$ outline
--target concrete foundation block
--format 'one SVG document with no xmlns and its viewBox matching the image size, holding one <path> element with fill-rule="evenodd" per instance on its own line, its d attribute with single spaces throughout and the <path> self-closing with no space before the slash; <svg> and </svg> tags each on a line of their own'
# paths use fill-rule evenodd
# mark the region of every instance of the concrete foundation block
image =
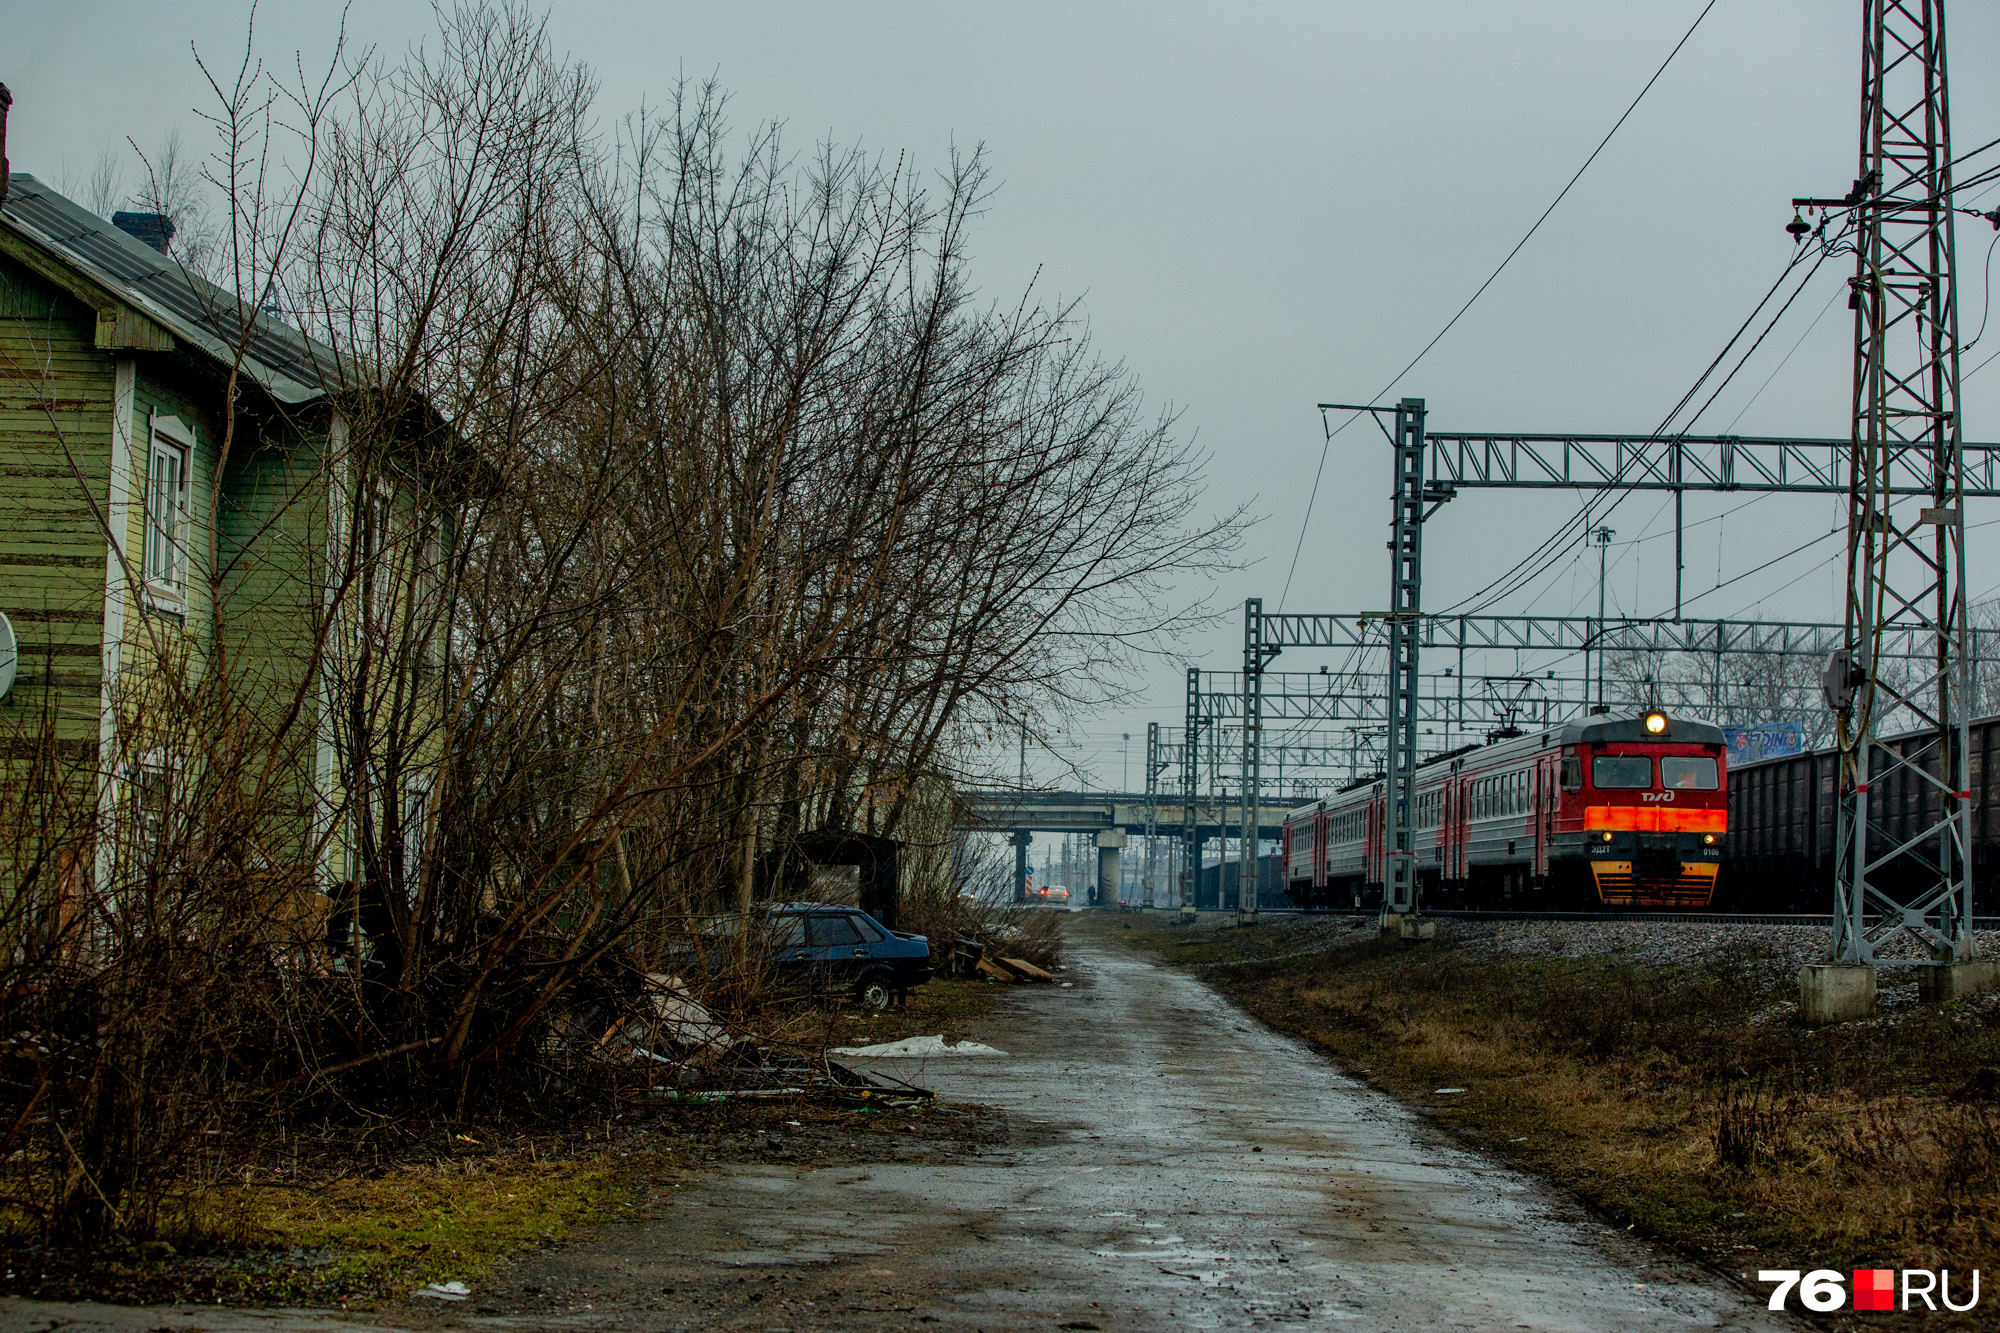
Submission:
<svg viewBox="0 0 2000 1333">
<path fill-rule="evenodd" d="M 1876 1013 L 1877 990 L 1875 969 L 1871 965 L 1819 964 L 1800 968 L 1800 1006 L 1802 1022 L 1817 1026 L 1871 1017 Z"/>
<path fill-rule="evenodd" d="M 1405 940 L 1420 941 L 1434 938 L 1436 921 L 1416 913 L 1384 912 L 1380 918 L 1379 932 L 1386 937 L 1391 936 Z"/>
<path fill-rule="evenodd" d="M 2000 988 L 2000 960 L 1975 959 L 1966 962 L 1946 963 L 1919 969 L 1919 993 L 1922 1002 L 1931 1004 L 1944 1003 Z"/>
</svg>

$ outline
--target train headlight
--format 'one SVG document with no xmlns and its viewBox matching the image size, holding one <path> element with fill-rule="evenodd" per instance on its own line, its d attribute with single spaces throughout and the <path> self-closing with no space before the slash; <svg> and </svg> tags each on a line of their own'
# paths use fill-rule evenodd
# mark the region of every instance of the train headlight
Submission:
<svg viewBox="0 0 2000 1333">
<path fill-rule="evenodd" d="M 1645 714 L 1643 721 L 1644 730 L 1650 735 L 1657 736 L 1665 735 L 1669 722 L 1663 713 L 1655 711 Z"/>
<path fill-rule="evenodd" d="M 1716 835 L 1712 833 L 1704 834 L 1703 840 L 1705 845 L 1715 845 L 1717 841 Z"/>
<path fill-rule="evenodd" d="M 1607 831 L 1602 834 L 1602 841 L 1606 843 L 1611 843 L 1614 838 L 1614 833 Z"/>
</svg>

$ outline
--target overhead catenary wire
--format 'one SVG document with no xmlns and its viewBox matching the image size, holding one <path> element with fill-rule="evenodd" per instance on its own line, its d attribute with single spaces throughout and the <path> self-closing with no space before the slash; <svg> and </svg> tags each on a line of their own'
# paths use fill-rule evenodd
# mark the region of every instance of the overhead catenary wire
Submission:
<svg viewBox="0 0 2000 1333">
<path fill-rule="evenodd" d="M 1612 490 L 1622 478 L 1625 468 L 1635 464 L 1642 450 L 1635 453 L 1605 487 L 1587 497 L 1576 512 L 1530 552 L 1488 584 L 1446 608 L 1441 614 L 1475 613 L 1524 588 L 1552 565 L 1578 534 L 1606 518 L 1632 493 L 1628 490 Z M 1774 282 L 1724 346 L 1649 435 L 1647 443 L 1658 442 L 1688 431 L 1747 363 L 1838 246 L 1838 239 L 1821 245 L 1816 262 L 1707 399 L 1678 430 L 1672 429 L 1674 420 L 1695 399 L 1766 308 L 1787 283 L 1807 252 L 1795 250 Z"/>
<path fill-rule="evenodd" d="M 1506 269 L 1566 197 L 1687 44 L 1718 0 L 1709 1 L 1579 168 L 1497 266 L 1444 325 L 1368 402 L 1372 406 L 1390 392 L 1453 328 Z M 1357 411 L 1336 427 L 1327 430 L 1323 416 L 1324 439 L 1299 535 L 1277 606 L 1282 611 L 1295 573 L 1332 440 L 1362 414 Z"/>
</svg>

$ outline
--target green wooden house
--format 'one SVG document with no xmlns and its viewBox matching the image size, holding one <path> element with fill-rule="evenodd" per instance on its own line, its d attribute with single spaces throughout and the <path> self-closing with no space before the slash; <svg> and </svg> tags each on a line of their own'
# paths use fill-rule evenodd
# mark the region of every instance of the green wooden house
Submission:
<svg viewBox="0 0 2000 1333">
<path fill-rule="evenodd" d="M 314 636 L 328 604 L 328 532 L 338 533 L 343 500 L 334 481 L 343 426 L 331 354 L 298 332 L 185 271 L 173 258 L 166 221 L 150 213 L 104 221 L 26 174 L 13 174 L 0 216 L 0 606 L 18 638 L 16 677 L 0 706 L 0 760 L 18 773 L 29 759 L 54 755 L 95 784 L 88 802 L 97 820 L 90 846 L 65 849 L 80 873 L 106 873 L 107 829 L 148 815 L 145 806 L 162 773 L 201 757 L 221 737 L 162 733 L 150 724 L 184 704 L 186 692 L 225 660 L 231 677 L 229 706 L 255 721 L 284 717 L 287 798 L 325 821 L 338 805 L 326 692 L 314 679 Z M 340 838 L 315 837 L 327 882 L 342 877 Z"/>
</svg>

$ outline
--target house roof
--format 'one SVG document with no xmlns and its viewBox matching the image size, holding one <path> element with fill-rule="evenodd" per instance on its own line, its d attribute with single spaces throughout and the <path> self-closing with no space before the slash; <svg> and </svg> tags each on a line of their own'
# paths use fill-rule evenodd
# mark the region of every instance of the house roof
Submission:
<svg viewBox="0 0 2000 1333">
<path fill-rule="evenodd" d="M 54 191 L 28 173 L 12 173 L 0 224 L 54 257 L 58 262 L 160 325 L 179 340 L 227 366 L 236 363 L 238 346 L 242 345 L 242 369 L 278 401 L 295 405 L 324 396 L 336 378 L 338 359 L 334 352 L 275 318 L 250 311 L 237 296 L 188 272 L 178 263 Z M 250 319 L 247 341 L 244 337 L 246 315 Z"/>
</svg>

